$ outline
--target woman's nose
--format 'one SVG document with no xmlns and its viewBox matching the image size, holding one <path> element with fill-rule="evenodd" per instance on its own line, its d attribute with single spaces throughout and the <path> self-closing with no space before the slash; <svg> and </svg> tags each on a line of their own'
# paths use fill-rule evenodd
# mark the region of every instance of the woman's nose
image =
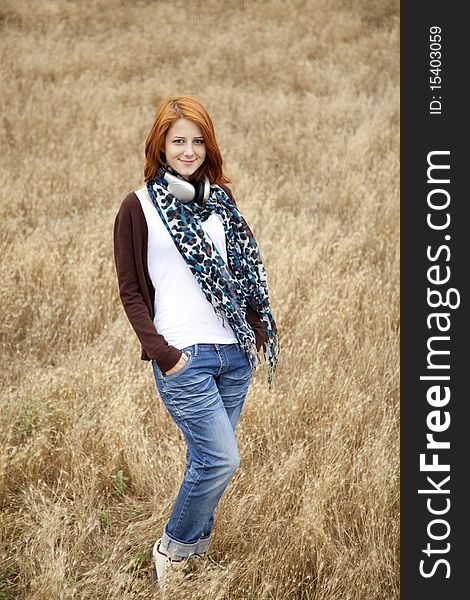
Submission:
<svg viewBox="0 0 470 600">
<path fill-rule="evenodd" d="M 193 147 L 191 142 L 189 142 L 185 145 L 184 150 L 184 154 L 188 156 L 191 156 L 193 153 Z"/>
</svg>

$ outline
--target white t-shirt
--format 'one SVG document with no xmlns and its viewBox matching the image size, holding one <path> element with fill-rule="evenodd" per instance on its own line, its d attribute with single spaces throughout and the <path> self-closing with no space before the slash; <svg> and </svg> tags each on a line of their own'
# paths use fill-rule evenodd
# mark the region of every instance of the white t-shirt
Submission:
<svg viewBox="0 0 470 600">
<path fill-rule="evenodd" d="M 198 343 L 216 343 L 223 344 L 236 343 L 237 339 L 225 316 L 222 322 L 216 314 L 212 305 L 205 297 L 197 281 L 177 249 L 171 237 L 149 197 L 147 189 L 144 185 L 135 192 L 141 203 L 148 227 L 148 238 L 147 259 L 149 275 L 155 290 L 154 313 L 154 323 L 157 330 L 169 344 L 179 349 Z M 203 229 L 209 235 L 222 258 L 227 264 L 225 233 L 222 221 L 218 215 L 213 212 L 207 220 L 201 223 Z"/>
</svg>

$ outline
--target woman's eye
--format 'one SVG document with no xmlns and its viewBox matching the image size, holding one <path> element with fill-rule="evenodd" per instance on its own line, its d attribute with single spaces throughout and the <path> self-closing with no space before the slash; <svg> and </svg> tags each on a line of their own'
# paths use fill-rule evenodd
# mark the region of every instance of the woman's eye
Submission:
<svg viewBox="0 0 470 600">
<path fill-rule="evenodd" d="M 183 139 L 177 139 L 173 140 L 173 143 L 176 144 L 180 145 L 185 143 L 185 140 Z M 194 143 L 200 145 L 205 143 L 203 139 L 196 139 L 195 138 Z"/>
</svg>

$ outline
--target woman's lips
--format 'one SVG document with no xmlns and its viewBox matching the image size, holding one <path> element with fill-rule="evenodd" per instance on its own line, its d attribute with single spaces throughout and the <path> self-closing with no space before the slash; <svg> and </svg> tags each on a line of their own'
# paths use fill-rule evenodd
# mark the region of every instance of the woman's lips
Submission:
<svg viewBox="0 0 470 600">
<path fill-rule="evenodd" d="M 190 161 L 186 161 L 186 160 L 181 159 L 179 160 L 185 164 L 189 165 L 194 163 L 196 161 L 194 160 Z"/>
</svg>

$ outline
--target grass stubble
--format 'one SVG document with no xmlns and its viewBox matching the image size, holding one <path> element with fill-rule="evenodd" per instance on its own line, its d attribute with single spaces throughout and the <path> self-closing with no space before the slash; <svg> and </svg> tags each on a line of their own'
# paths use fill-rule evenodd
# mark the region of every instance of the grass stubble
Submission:
<svg viewBox="0 0 470 600">
<path fill-rule="evenodd" d="M 212 552 L 227 568 L 210 579 L 199 573 L 171 597 L 202 599 L 392 600 L 398 597 L 399 493 L 398 388 L 399 285 L 398 210 L 398 82 L 399 28 L 398 2 L 385 0 L 372 3 L 310 0 L 251 2 L 89 2 L 3 0 L 0 12 L 3 75 L 0 227 L 1 275 L 0 526 L 0 599 L 96 599 L 159 598 L 158 590 L 149 585 L 149 551 L 167 516 L 180 482 L 184 459 L 183 439 L 158 398 L 149 364 L 139 361 L 139 344 L 119 304 L 112 252 L 112 225 L 122 198 L 142 183 L 143 144 L 159 99 L 170 93 L 189 93 L 202 100 L 212 115 L 235 195 L 259 242 L 268 274 L 273 309 L 282 337 L 282 351 L 273 389 L 267 390 L 265 369 L 256 371 L 237 432 L 242 463 L 219 506 Z"/>
</svg>

